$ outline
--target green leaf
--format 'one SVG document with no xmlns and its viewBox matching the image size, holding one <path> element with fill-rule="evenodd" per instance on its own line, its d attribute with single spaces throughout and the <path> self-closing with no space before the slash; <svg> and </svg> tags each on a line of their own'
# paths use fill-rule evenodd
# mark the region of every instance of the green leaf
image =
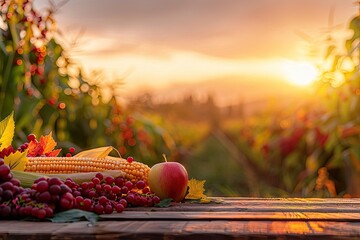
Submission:
<svg viewBox="0 0 360 240">
<path fill-rule="evenodd" d="M 90 221 L 89 222 L 94 225 L 98 220 L 99 216 L 96 214 L 92 212 L 85 211 L 78 209 L 72 209 L 70 210 L 69 210 L 61 212 L 55 214 L 53 218 L 52 218 L 49 220 L 56 223 L 75 222 L 76 222 L 84 220 Z"/>
<path fill-rule="evenodd" d="M 157 204 L 155 204 L 155 207 L 158 207 L 165 208 L 170 206 L 172 201 L 174 200 L 170 198 L 165 198 L 167 199 L 163 199 Z"/>
<path fill-rule="evenodd" d="M 14 137 L 15 125 L 14 119 L 13 116 L 13 111 L 10 115 L 0 122 L 0 151 L 5 148 L 11 145 L 13 137 Z"/>
</svg>

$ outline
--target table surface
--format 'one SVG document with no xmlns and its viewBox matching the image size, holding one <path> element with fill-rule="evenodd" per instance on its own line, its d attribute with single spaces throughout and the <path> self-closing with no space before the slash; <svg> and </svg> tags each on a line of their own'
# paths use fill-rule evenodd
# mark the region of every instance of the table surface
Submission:
<svg viewBox="0 0 360 240">
<path fill-rule="evenodd" d="M 25 221 L 0 221 L 0 239 L 111 239 L 220 239 L 360 239 L 360 198 L 345 199 L 335 198 L 318 199 L 296 198 L 212 198 L 216 201 L 223 200 L 219 203 L 209 203 L 205 204 L 193 203 L 178 203 L 166 208 L 129 208 L 121 214 L 100 215 L 100 221 L 93 225 L 86 221 L 70 223 L 33 222 Z"/>
</svg>

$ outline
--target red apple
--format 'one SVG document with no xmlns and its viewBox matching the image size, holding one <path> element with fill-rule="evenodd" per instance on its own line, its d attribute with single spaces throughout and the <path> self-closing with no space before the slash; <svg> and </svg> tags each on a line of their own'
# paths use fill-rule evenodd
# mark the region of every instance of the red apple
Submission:
<svg viewBox="0 0 360 240">
<path fill-rule="evenodd" d="M 156 194 L 161 199 L 172 198 L 175 202 L 179 202 L 184 199 L 187 190 L 188 178 L 188 174 L 184 166 L 177 162 L 163 162 L 154 165 L 150 170 L 149 174 L 148 179 L 150 190 Z"/>
</svg>

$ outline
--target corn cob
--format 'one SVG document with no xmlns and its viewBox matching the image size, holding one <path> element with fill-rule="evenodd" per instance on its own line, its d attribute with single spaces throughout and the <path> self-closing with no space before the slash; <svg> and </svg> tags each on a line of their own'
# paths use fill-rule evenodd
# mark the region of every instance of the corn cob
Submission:
<svg viewBox="0 0 360 240">
<path fill-rule="evenodd" d="M 109 157 L 102 158 L 74 157 L 28 157 L 28 161 L 25 167 L 25 172 L 30 172 L 48 174 L 68 174 L 72 173 L 93 172 L 101 172 L 111 170 L 118 170 L 122 171 L 125 175 L 125 179 L 135 182 L 142 180 L 147 182 L 150 168 L 146 165 L 142 163 L 134 161 L 130 163 L 126 160 L 121 158 Z"/>
</svg>

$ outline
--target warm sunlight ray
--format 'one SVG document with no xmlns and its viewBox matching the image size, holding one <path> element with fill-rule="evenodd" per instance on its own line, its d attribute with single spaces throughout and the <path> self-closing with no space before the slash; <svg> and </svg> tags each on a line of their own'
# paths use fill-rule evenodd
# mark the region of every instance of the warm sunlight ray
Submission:
<svg viewBox="0 0 360 240">
<path fill-rule="evenodd" d="M 312 64 L 308 62 L 302 62 L 288 61 L 283 64 L 283 73 L 286 80 L 295 85 L 302 86 L 307 86 L 311 84 L 315 81 L 318 74 L 318 71 L 316 67 Z"/>
</svg>

